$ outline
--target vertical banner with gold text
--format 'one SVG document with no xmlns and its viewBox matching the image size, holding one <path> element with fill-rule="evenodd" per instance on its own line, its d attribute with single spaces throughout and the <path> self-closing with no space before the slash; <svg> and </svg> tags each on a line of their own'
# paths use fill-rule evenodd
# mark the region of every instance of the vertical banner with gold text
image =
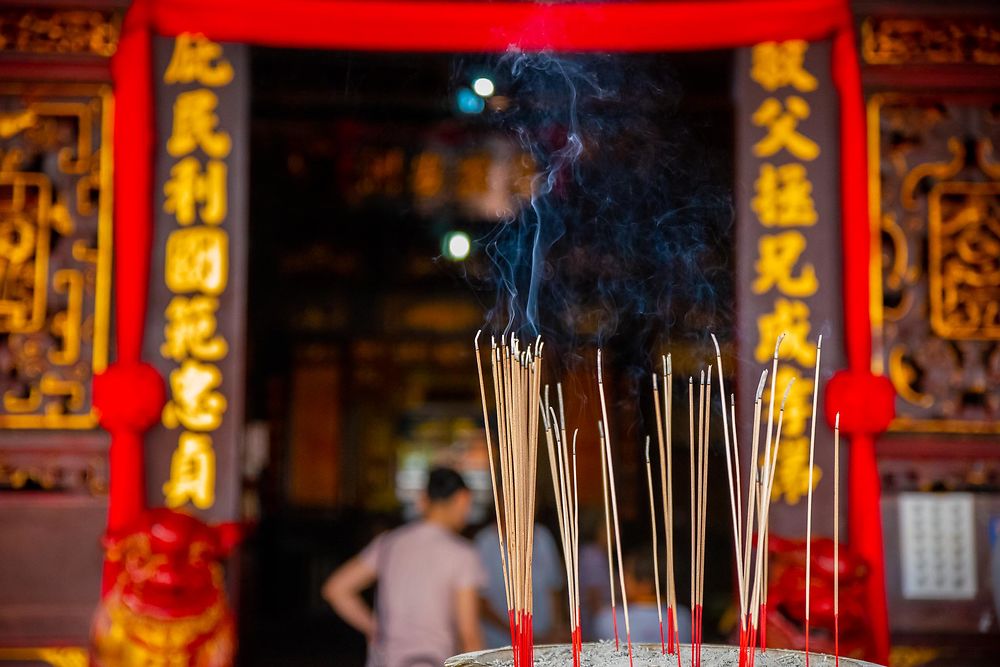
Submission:
<svg viewBox="0 0 1000 667">
<path fill-rule="evenodd" d="M 775 535 L 804 538 L 806 531 L 806 496 L 809 486 L 809 444 L 817 337 L 823 335 L 815 458 L 813 522 L 814 535 L 832 535 L 832 506 L 833 434 L 824 421 L 822 388 L 833 372 L 843 366 L 843 311 L 841 293 L 841 255 L 837 99 L 830 73 L 830 42 L 766 42 L 737 52 L 735 79 L 737 154 L 737 293 L 739 341 L 739 438 L 744 467 L 749 463 L 754 391 L 763 368 L 770 370 L 776 338 L 783 333 L 775 401 L 775 423 L 781 399 L 789 382 L 795 379 L 787 401 L 773 489 L 770 525 Z M 766 425 L 769 393 L 766 389 L 762 420 Z M 765 436 L 762 429 L 761 457 Z"/>
<path fill-rule="evenodd" d="M 157 149 L 156 156 L 155 215 L 145 356 L 160 369 L 167 386 L 167 401 L 158 426 L 147 436 L 146 455 L 147 502 L 151 506 L 164 506 L 192 511 L 209 522 L 238 519 L 241 478 L 241 436 L 243 427 L 247 222 L 245 195 L 248 120 L 248 65 L 245 45 L 215 43 L 199 35 L 183 34 L 173 38 L 155 37 L 154 46 Z"/>
</svg>

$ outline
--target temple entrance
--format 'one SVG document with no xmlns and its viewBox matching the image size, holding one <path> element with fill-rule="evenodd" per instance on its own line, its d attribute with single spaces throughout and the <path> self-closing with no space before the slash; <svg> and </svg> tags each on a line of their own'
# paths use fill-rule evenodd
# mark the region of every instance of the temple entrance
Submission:
<svg viewBox="0 0 1000 667">
<path fill-rule="evenodd" d="M 574 204 L 573 179 L 544 161 L 571 137 L 585 148 L 564 167 L 579 170 L 598 196 L 619 196 L 620 218 L 610 225 L 642 225 L 652 209 L 629 198 L 644 196 L 637 184 L 659 166 L 690 160 L 698 177 L 666 177 L 667 184 L 701 186 L 705 211 L 687 214 L 704 225 L 705 248 L 678 245 L 693 256 L 676 260 L 683 271 L 700 251 L 706 272 L 689 279 L 705 291 L 654 289 L 635 284 L 632 304 L 580 297 L 586 280 L 608 283 L 608 299 L 619 297 L 614 283 L 629 280 L 629 269 L 613 265 L 589 277 L 585 266 L 610 258 L 597 236 L 570 236 L 556 243 L 543 280 L 564 282 L 565 302 L 543 295 L 538 323 L 556 358 L 551 376 L 566 384 L 571 415 L 581 428 L 581 503 L 586 513 L 602 516 L 592 359 L 599 336 L 611 356 L 616 388 L 622 391 L 614 420 L 621 432 L 621 491 L 629 534 L 640 540 L 649 531 L 640 440 L 655 423 L 643 363 L 653 364 L 660 352 L 671 351 L 679 369 L 693 369 L 711 348 L 703 328 L 711 322 L 727 347 L 732 340 L 732 227 L 724 211 L 734 169 L 730 52 L 534 59 L 518 65 L 514 58 L 477 55 L 376 54 L 252 48 L 249 301 L 247 408 L 250 473 L 261 525 L 249 543 L 242 576 L 242 654 L 250 665 L 293 659 L 298 664 L 362 664 L 363 640 L 340 621 L 320 597 L 320 585 L 333 568 L 366 544 L 376 532 L 412 516 L 427 466 L 446 463 L 462 471 L 478 496 L 470 534 L 490 520 L 491 502 L 472 340 L 486 321 L 503 333 L 504 294 L 488 250 L 503 226 L 514 228 L 530 217 L 532 179 L 560 178 L 566 195 L 546 198 L 545 224 L 565 225 L 569 212 L 584 214 L 593 201 Z M 644 138 L 675 156 L 648 151 L 646 165 L 621 162 L 629 143 Z M 542 517 L 557 534 L 547 468 L 542 464 L 539 493 Z M 727 605 L 730 583 L 724 578 L 709 584 L 713 618 Z M 641 317 L 638 300 L 657 293 L 669 316 Z M 661 195 L 648 194 L 666 217 L 685 218 Z M 726 505 L 722 467 L 711 499 Z M 573 129 L 573 103 L 590 116 Z M 709 540 L 726 545 L 722 527 Z M 678 526 L 678 549 L 684 544 L 685 524 Z M 644 345 L 650 359 L 635 353 Z M 678 471 L 679 489 L 688 482 Z"/>
</svg>

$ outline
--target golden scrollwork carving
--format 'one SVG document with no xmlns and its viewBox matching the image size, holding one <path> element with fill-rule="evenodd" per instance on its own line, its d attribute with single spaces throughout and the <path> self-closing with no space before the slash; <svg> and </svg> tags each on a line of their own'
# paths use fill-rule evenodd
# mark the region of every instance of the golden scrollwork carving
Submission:
<svg viewBox="0 0 1000 667">
<path fill-rule="evenodd" d="M 97 423 L 90 404 L 90 378 L 106 366 L 111 283 L 111 179 L 110 150 L 111 97 L 108 88 L 96 85 L 49 85 L 5 84 L 0 85 L 0 343 L 0 428 L 94 428 Z"/>
<path fill-rule="evenodd" d="M 945 338 L 975 338 L 1000 340 L 1000 182 L 986 183 L 938 183 L 928 196 L 928 228 L 930 320 L 935 333 Z"/>
<path fill-rule="evenodd" d="M 23 8 L 5 8 L 0 11 L 0 52 L 59 55 L 70 54 L 109 57 L 115 52 L 119 38 L 121 18 L 119 14 L 111 10 L 30 9 Z"/>
<path fill-rule="evenodd" d="M 1000 310 L 1000 167 L 992 158 L 992 145 L 1000 136 L 1000 128 L 990 120 L 990 104 L 980 100 L 885 93 L 869 100 L 871 222 L 873 235 L 872 276 L 873 371 L 887 374 L 897 391 L 897 417 L 891 429 L 918 432 L 1000 432 Z"/>
<path fill-rule="evenodd" d="M 887 17 L 868 17 L 862 23 L 861 31 L 862 55 L 866 63 L 872 65 L 898 65 L 943 64 L 952 65 L 971 64 L 1000 65 L 1000 22 L 990 18 L 951 19 L 936 17 L 903 18 Z"/>
</svg>

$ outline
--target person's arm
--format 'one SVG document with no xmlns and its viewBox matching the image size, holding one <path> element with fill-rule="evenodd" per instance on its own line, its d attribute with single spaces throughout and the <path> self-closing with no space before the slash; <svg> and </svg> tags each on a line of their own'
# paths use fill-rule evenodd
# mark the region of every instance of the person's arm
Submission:
<svg viewBox="0 0 1000 667">
<path fill-rule="evenodd" d="M 480 650 L 483 644 L 479 620 L 479 596 L 475 587 L 463 587 L 456 590 L 455 595 L 455 608 L 459 645 L 461 652 L 468 652 Z"/>
<path fill-rule="evenodd" d="M 324 598 L 344 621 L 366 636 L 370 640 L 375 636 L 375 616 L 360 594 L 376 581 L 376 572 L 361 556 L 355 556 L 333 572 L 323 586 L 322 593 Z"/>
</svg>

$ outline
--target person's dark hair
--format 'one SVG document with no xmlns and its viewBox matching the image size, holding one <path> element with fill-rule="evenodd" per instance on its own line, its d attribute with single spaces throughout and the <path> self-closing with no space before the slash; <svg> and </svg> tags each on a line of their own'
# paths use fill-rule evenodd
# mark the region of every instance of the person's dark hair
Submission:
<svg viewBox="0 0 1000 667">
<path fill-rule="evenodd" d="M 650 548 L 646 545 L 645 548 L 631 548 L 627 550 L 624 556 L 625 566 L 626 571 L 637 581 L 653 584 L 655 580 L 655 567 Z"/>
<path fill-rule="evenodd" d="M 452 497 L 455 493 L 469 489 L 461 475 L 453 469 L 444 467 L 438 467 L 431 470 L 428 476 L 427 486 L 426 491 L 428 500 L 431 502 L 446 500 Z"/>
</svg>

